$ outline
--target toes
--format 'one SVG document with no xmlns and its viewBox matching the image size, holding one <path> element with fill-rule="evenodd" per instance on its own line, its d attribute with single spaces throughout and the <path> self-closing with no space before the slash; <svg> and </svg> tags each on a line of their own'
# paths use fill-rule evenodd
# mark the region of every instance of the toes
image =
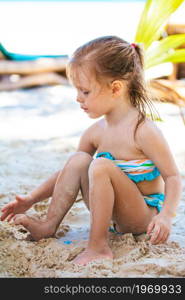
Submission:
<svg viewBox="0 0 185 300">
<path fill-rule="evenodd" d="M 10 214 L 7 218 L 7 222 L 8 222 L 13 218 L 14 214 L 13 212 L 12 214 Z"/>
<path fill-rule="evenodd" d="M 16 215 L 13 219 L 15 225 L 20 225 L 21 223 L 21 225 L 25 224 L 25 222 L 27 218 L 26 216 L 22 214 L 17 214 L 19 215 Z"/>
</svg>

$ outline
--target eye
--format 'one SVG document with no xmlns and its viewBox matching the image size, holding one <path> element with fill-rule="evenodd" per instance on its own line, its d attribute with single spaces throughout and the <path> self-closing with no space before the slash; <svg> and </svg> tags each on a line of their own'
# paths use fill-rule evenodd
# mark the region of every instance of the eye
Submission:
<svg viewBox="0 0 185 300">
<path fill-rule="evenodd" d="M 89 91 L 83 91 L 84 96 L 85 95 L 88 95 L 89 93 Z"/>
</svg>

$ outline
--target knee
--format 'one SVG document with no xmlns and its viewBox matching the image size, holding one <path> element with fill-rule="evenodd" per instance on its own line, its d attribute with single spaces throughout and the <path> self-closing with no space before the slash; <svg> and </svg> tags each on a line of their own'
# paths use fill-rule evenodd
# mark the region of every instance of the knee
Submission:
<svg viewBox="0 0 185 300">
<path fill-rule="evenodd" d="M 89 166 L 92 160 L 93 159 L 91 155 L 85 152 L 81 152 L 83 151 L 80 152 L 76 152 L 73 154 L 71 156 L 68 160 L 66 165 L 75 168 L 73 167 L 82 168 Z"/>
<path fill-rule="evenodd" d="M 90 165 L 89 170 L 89 176 L 100 176 L 98 175 L 102 176 L 103 172 L 105 174 L 107 174 L 108 170 L 110 166 L 110 161 L 108 159 L 104 158 L 98 158 L 94 160 L 93 160 Z"/>
</svg>

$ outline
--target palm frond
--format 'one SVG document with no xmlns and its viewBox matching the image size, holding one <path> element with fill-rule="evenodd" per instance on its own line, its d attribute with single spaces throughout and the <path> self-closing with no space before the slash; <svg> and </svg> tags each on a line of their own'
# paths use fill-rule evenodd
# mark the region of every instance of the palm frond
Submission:
<svg viewBox="0 0 185 300">
<path fill-rule="evenodd" d="M 145 68 L 147 69 L 151 67 L 161 63 L 166 62 L 166 59 L 169 59 L 170 56 L 176 52 L 174 49 L 185 43 L 185 34 L 175 34 L 177 35 L 172 35 L 165 38 L 152 44 L 146 51 L 145 54 Z M 180 60 L 177 62 L 183 62 L 185 61 L 185 57 L 183 55 L 183 51 L 181 56 L 179 52 L 178 59 Z"/>
<path fill-rule="evenodd" d="M 137 31 L 135 37 L 135 42 L 138 43 L 143 43 L 145 49 L 146 49 L 151 45 L 153 41 L 155 41 L 159 39 L 161 32 L 169 17 L 184 1 L 185 0 L 147 0 L 137 28 Z"/>
<path fill-rule="evenodd" d="M 164 62 L 168 62 L 177 63 L 185 62 L 185 49 L 179 49 L 175 50 L 173 53 L 173 50 L 171 54 L 170 52 L 167 57 L 164 60 Z"/>
</svg>

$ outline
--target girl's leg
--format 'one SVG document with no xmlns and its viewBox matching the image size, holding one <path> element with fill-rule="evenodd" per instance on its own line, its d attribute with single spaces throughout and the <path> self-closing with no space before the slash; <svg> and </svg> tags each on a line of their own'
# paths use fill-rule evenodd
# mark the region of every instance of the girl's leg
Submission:
<svg viewBox="0 0 185 300">
<path fill-rule="evenodd" d="M 145 202 L 143 196 L 135 184 L 119 168 L 113 164 L 113 162 L 105 158 L 98 158 L 91 163 L 89 170 L 89 201 L 91 216 L 91 227 L 89 241 L 86 250 L 75 258 L 74 262 L 83 265 L 95 259 L 104 258 L 112 258 L 112 253 L 108 243 L 108 228 L 112 219 L 117 222 L 118 228 L 121 232 L 141 233 L 145 232 L 148 224 L 153 216 L 157 213 L 156 209 L 148 206 Z"/>
<path fill-rule="evenodd" d="M 56 231 L 60 223 L 75 201 L 79 191 L 80 187 L 87 181 L 88 177 L 88 169 L 90 164 L 92 160 L 92 156 L 84 152 L 77 152 L 69 159 L 64 168 L 59 174 L 55 186 L 52 199 L 50 204 L 46 218 L 44 221 L 34 219 L 25 215 L 19 215 L 15 216 L 14 221 L 16 225 L 20 224 L 27 228 L 30 232 L 32 236 L 36 241 L 42 238 L 52 236 Z M 87 187 L 84 192 L 87 194 Z"/>
</svg>

